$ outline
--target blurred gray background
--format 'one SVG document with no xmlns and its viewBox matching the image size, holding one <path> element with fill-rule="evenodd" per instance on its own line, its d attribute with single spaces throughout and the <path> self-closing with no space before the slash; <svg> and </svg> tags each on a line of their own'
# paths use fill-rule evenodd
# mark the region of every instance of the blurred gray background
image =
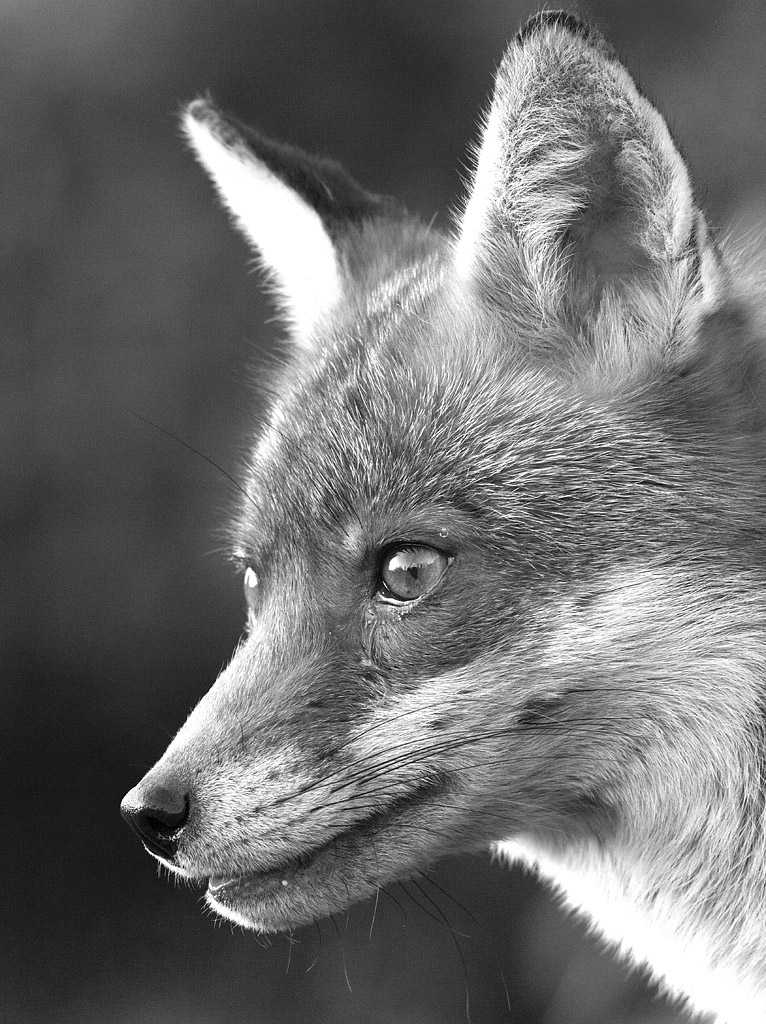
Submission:
<svg viewBox="0 0 766 1024">
<path fill-rule="evenodd" d="M 191 706 L 210 684 L 238 638 L 243 616 L 241 586 L 220 553 L 219 526 L 233 488 L 208 462 L 137 417 L 148 418 L 236 474 L 242 433 L 256 406 L 244 367 L 258 371 L 278 332 L 249 258 L 177 133 L 179 104 L 209 88 L 220 103 L 274 136 L 338 158 L 369 188 L 401 197 L 414 211 L 445 224 L 460 195 L 468 148 L 505 42 L 536 7 L 506 0 L 1 0 L 3 339 L 0 409 L 3 714 L 0 719 L 2 866 L 0 1020 L 28 1024 L 303 1024 L 452 1024 L 466 1021 L 466 991 L 474 1024 L 649 1024 L 679 1019 L 641 981 L 612 963 L 531 879 L 478 858 L 441 864 L 426 897 L 409 885 L 371 905 L 268 944 L 202 914 L 199 893 L 158 879 L 153 863 L 118 817 L 119 799 L 160 754 Z M 713 223 L 746 234 L 759 229 L 766 213 L 766 9 L 760 0 L 724 4 L 717 0 L 595 0 L 577 9 L 604 31 L 671 122 Z"/>
</svg>

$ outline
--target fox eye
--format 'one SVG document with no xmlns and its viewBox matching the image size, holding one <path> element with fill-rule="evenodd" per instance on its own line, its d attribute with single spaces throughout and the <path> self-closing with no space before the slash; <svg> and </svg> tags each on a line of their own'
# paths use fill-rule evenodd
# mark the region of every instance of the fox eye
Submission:
<svg viewBox="0 0 766 1024">
<path fill-rule="evenodd" d="M 243 587 L 248 609 L 250 612 L 254 611 L 256 605 L 258 594 L 258 578 L 254 569 L 248 566 L 245 572 L 243 582 Z"/>
<path fill-rule="evenodd" d="M 427 594 L 435 588 L 446 570 L 450 560 L 443 552 L 428 546 L 413 545 L 391 549 L 383 557 L 380 573 L 381 586 L 379 592 L 384 599 L 400 601 L 413 601 Z"/>
</svg>

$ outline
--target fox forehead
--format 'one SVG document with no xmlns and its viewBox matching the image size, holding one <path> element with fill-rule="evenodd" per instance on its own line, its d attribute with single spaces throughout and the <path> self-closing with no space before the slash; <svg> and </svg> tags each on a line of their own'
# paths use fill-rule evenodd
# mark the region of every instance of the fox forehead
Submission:
<svg viewBox="0 0 766 1024">
<path fill-rule="evenodd" d="M 441 528 L 527 553 L 549 542 L 559 548 L 564 523 L 574 530 L 580 514 L 595 523 L 615 505 L 615 494 L 635 478 L 629 430 L 606 401 L 583 395 L 575 383 L 525 359 L 520 348 L 505 343 L 490 321 L 446 313 L 432 293 L 421 297 L 414 309 L 403 308 L 398 291 L 388 316 L 378 307 L 370 318 L 336 327 L 312 360 L 287 366 L 269 422 L 255 446 L 246 487 L 250 499 L 242 504 L 235 525 L 235 545 L 239 551 L 252 551 L 257 562 L 274 547 L 299 549 L 313 537 L 349 552 L 395 540 L 430 540 Z M 651 460 L 644 444 L 639 457 L 643 468 Z"/>
<path fill-rule="evenodd" d="M 277 381 L 269 420 L 255 443 L 248 464 L 247 492 L 253 497 L 242 507 L 239 523 L 246 532 L 256 519 L 263 527 L 271 509 L 282 517 L 292 503 L 304 524 L 319 520 L 334 523 L 345 517 L 364 522 L 410 518 L 421 510 L 436 516 L 441 508 L 473 510 L 476 484 L 497 474 L 513 449 L 513 406 L 523 406 L 522 395 L 538 394 L 538 404 L 560 405 L 554 385 L 498 341 L 489 322 L 450 310 L 436 283 L 416 274 L 401 276 L 373 291 L 364 306 L 329 327 L 309 360 L 295 353 Z"/>
</svg>

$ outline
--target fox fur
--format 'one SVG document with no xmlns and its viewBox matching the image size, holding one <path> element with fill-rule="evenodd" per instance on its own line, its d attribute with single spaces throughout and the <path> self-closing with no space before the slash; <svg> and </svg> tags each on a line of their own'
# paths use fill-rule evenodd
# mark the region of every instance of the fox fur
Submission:
<svg viewBox="0 0 766 1024">
<path fill-rule="evenodd" d="M 264 138 L 200 99 L 184 115 L 187 138 L 261 261 L 289 325 L 289 352 L 274 388 L 269 421 L 253 440 L 231 537 L 245 580 L 248 628 L 232 659 L 156 765 L 125 799 L 122 809 L 151 852 L 183 877 L 209 883 L 207 902 L 223 916 L 264 932 L 292 928 L 341 909 L 449 853 L 487 849 L 536 869 L 628 959 L 644 966 L 691 1011 L 731 1024 L 766 1020 L 766 527 L 762 331 L 757 308 L 708 228 L 669 129 L 601 37 L 568 14 L 547 11 L 528 22 L 505 52 L 477 151 L 472 187 L 453 236 L 425 226 L 395 202 L 365 192 L 337 165 Z"/>
</svg>

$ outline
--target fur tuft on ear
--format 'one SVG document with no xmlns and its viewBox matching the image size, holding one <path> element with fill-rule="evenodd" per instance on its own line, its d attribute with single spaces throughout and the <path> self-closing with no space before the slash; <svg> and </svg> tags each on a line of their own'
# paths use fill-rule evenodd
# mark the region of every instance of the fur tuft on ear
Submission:
<svg viewBox="0 0 766 1024">
<path fill-rule="evenodd" d="M 652 318 L 652 309 L 674 307 L 692 296 L 715 300 L 717 261 L 701 215 L 695 207 L 688 173 L 662 117 L 642 94 L 601 36 L 564 12 L 546 12 L 531 19 L 507 51 L 501 65 L 478 156 L 473 187 L 462 218 L 456 252 L 456 271 L 508 316 L 526 323 L 564 316 L 585 322 L 594 320 L 604 299 L 634 318 Z"/>
<path fill-rule="evenodd" d="M 403 215 L 396 203 L 365 191 L 334 161 L 309 155 L 293 147 L 273 141 L 221 111 L 208 99 L 197 99 L 186 108 L 182 121 L 185 134 L 197 157 L 211 177 L 222 200 L 239 227 L 255 249 L 264 270 L 268 273 L 297 341 L 306 346 L 317 324 L 342 299 L 351 271 L 352 256 L 359 258 L 359 235 L 369 222 Z"/>
</svg>

